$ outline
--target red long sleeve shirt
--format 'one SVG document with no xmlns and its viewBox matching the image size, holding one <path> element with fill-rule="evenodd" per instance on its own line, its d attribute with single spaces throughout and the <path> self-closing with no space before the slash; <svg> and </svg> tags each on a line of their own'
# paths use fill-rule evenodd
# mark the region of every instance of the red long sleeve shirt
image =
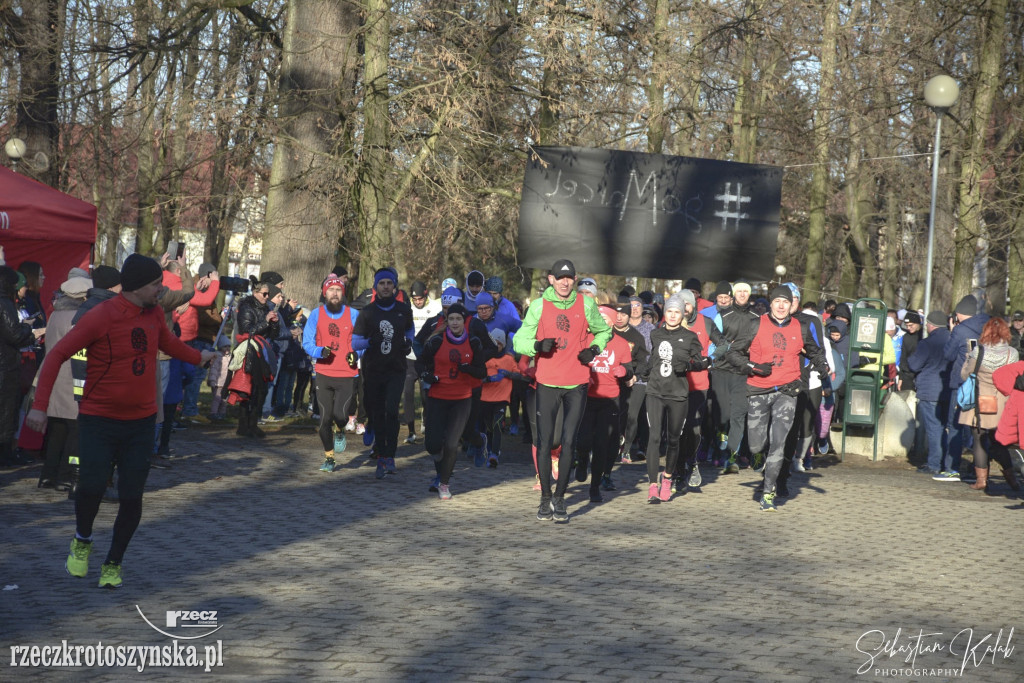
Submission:
<svg viewBox="0 0 1024 683">
<path fill-rule="evenodd" d="M 87 350 L 87 371 L 84 392 L 79 408 L 81 414 L 125 420 L 143 419 L 156 413 L 156 368 L 158 348 L 171 356 L 192 364 L 200 364 L 201 352 L 184 344 L 167 329 L 162 309 L 158 306 L 147 309 L 137 306 L 121 295 L 98 305 L 87 313 L 45 357 L 32 408 L 46 411 L 54 382 L 61 365 L 82 348 Z"/>
<path fill-rule="evenodd" d="M 195 340 L 198 336 L 199 326 L 198 310 L 212 305 L 219 294 L 219 280 L 213 280 L 205 291 L 201 291 L 197 288 L 188 308 L 177 320 L 179 326 L 181 330 L 181 341 L 186 342 Z"/>
</svg>

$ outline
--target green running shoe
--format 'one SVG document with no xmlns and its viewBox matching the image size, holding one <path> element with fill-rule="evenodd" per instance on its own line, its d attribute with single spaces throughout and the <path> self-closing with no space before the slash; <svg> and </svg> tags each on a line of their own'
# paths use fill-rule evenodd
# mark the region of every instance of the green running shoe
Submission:
<svg viewBox="0 0 1024 683">
<path fill-rule="evenodd" d="M 775 503 L 776 493 L 764 493 L 760 505 L 760 510 L 768 512 L 777 510 Z"/>
<path fill-rule="evenodd" d="M 722 470 L 721 474 L 739 474 L 739 467 L 736 458 L 735 454 L 730 456 Z"/>
<path fill-rule="evenodd" d="M 335 468 L 336 464 L 335 460 L 332 458 L 325 458 L 323 465 L 319 469 L 324 472 L 333 472 Z"/>
<path fill-rule="evenodd" d="M 77 538 L 73 538 L 70 547 L 70 553 L 66 561 L 66 570 L 69 575 L 81 578 L 87 576 L 89 558 L 93 546 L 92 542 L 81 541 Z"/>
<path fill-rule="evenodd" d="M 117 588 L 121 586 L 122 582 L 122 567 L 120 564 L 108 563 L 104 563 L 101 568 L 101 574 L 98 585 L 102 588 Z"/>
</svg>

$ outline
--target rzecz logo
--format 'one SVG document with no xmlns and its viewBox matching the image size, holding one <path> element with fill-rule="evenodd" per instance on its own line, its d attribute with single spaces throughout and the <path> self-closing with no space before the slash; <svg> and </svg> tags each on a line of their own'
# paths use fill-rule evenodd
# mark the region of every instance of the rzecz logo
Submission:
<svg viewBox="0 0 1024 683">
<path fill-rule="evenodd" d="M 138 605 L 135 606 L 137 610 L 147 624 L 156 631 L 166 636 L 181 640 L 189 640 L 202 638 L 210 635 L 221 629 L 223 625 L 218 625 L 217 610 L 168 610 L 165 614 L 165 630 L 158 627 L 144 615 Z M 202 629 L 206 632 L 197 635 L 184 635 L 182 629 Z"/>
</svg>

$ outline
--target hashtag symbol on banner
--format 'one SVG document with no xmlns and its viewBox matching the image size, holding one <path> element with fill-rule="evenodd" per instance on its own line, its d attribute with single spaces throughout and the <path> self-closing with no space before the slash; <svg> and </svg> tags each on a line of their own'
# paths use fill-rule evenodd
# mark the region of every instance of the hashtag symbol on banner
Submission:
<svg viewBox="0 0 1024 683">
<path fill-rule="evenodd" d="M 740 220 L 747 218 L 748 214 L 742 211 L 743 204 L 753 201 L 751 197 L 742 194 L 742 183 L 736 183 L 737 187 L 735 193 L 730 192 L 732 183 L 725 183 L 724 193 L 715 195 L 715 200 L 723 202 L 723 210 L 717 211 L 713 215 L 722 218 L 722 229 L 727 230 L 729 226 L 729 219 L 735 220 L 734 227 L 738 230 Z"/>
</svg>

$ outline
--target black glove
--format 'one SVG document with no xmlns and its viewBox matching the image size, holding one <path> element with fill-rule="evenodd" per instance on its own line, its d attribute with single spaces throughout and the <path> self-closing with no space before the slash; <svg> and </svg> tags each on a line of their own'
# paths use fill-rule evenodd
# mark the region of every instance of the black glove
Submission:
<svg viewBox="0 0 1024 683">
<path fill-rule="evenodd" d="M 748 362 L 747 366 L 748 370 L 748 375 L 753 375 L 761 377 L 766 377 L 770 375 L 772 371 L 773 364 L 769 362 L 759 363 Z"/>
<path fill-rule="evenodd" d="M 712 363 L 711 358 L 701 358 L 696 360 L 691 360 L 689 366 L 690 371 L 697 372 L 706 370 L 710 367 Z"/>
<path fill-rule="evenodd" d="M 1013 388 L 1019 391 L 1024 391 L 1024 373 L 1016 378 Z"/>
<path fill-rule="evenodd" d="M 556 344 L 556 338 L 546 338 L 546 339 L 535 341 L 535 350 L 539 353 L 550 353 L 554 348 Z"/>
<path fill-rule="evenodd" d="M 582 364 L 587 365 L 601 352 L 600 348 L 596 345 L 592 345 L 589 347 L 584 349 L 578 353 L 577 358 Z"/>
<path fill-rule="evenodd" d="M 357 355 L 354 351 L 350 351 L 346 356 L 346 360 L 351 368 L 356 368 L 358 364 L 358 359 Z"/>
<path fill-rule="evenodd" d="M 434 375 L 429 372 L 425 371 L 419 374 L 419 378 L 423 383 L 428 384 L 435 384 L 439 382 L 439 378 L 435 375 Z"/>
<path fill-rule="evenodd" d="M 330 347 L 326 346 L 321 348 L 321 354 L 320 358 L 325 360 L 330 358 L 333 354 L 333 350 Z"/>
<path fill-rule="evenodd" d="M 862 354 L 858 354 L 858 360 L 857 367 L 859 368 L 864 367 L 871 364 L 875 362 L 875 358 L 868 357 Z"/>
</svg>

